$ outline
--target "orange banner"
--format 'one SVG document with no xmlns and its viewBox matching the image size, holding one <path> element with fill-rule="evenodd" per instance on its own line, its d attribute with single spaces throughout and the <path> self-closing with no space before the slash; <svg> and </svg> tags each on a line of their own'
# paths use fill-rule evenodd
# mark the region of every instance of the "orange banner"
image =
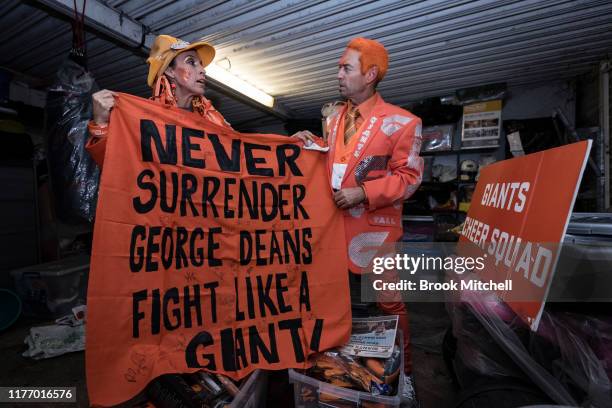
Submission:
<svg viewBox="0 0 612 408">
<path fill-rule="evenodd" d="M 87 382 L 91 404 L 108 406 L 119 403 L 136 395 L 154 378 L 164 373 L 206 370 L 239 379 L 258 368 L 271 369 L 304 368 L 309 354 L 347 342 L 351 327 L 346 251 L 342 215 L 333 202 L 323 153 L 302 150 L 292 138 L 267 134 L 243 134 L 212 124 L 195 114 L 125 94 L 118 94 L 112 113 L 98 203 L 89 283 L 86 358 Z"/>
<path fill-rule="evenodd" d="M 546 299 L 554 274 L 559 254 L 559 244 L 564 237 L 591 146 L 591 141 L 585 141 L 491 164 L 482 169 L 461 234 L 460 242 L 470 242 L 474 244 L 472 256 L 484 256 L 485 267 L 481 275 L 482 280 L 491 280 L 497 282 L 512 281 L 512 292 L 498 293 L 533 330 L 537 330 Z"/>
</svg>

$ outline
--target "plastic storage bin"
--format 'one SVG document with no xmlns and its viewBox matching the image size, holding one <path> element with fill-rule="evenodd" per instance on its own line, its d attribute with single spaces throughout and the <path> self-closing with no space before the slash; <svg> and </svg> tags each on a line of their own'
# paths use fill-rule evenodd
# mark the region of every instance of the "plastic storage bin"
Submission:
<svg viewBox="0 0 612 408">
<path fill-rule="evenodd" d="M 232 408 L 258 408 L 260 407 L 265 408 L 266 401 L 268 373 L 264 370 L 258 369 L 252 373 L 244 385 L 240 388 L 240 392 L 236 395 L 229 407 Z"/>
<path fill-rule="evenodd" d="M 73 307 L 86 303 L 88 275 L 89 271 L 89 255 L 84 254 L 48 263 L 35 265 L 20 269 L 11 271 L 11 275 L 14 281 L 16 291 L 23 303 L 23 315 L 42 318 L 57 318 L 70 313 Z"/>
<path fill-rule="evenodd" d="M 610 273 L 610 265 L 612 265 L 612 214 L 606 213 L 573 213 L 563 241 L 563 246 L 548 297 L 548 299 L 562 299 L 566 301 L 579 301 L 572 308 L 581 307 L 584 311 L 588 310 L 587 302 L 591 303 L 592 310 L 606 310 L 609 306 L 601 303 L 600 307 L 594 307 L 593 302 L 609 302 L 612 297 L 612 277 Z"/>
<path fill-rule="evenodd" d="M 22 303 L 19 297 L 15 293 L 11 291 L 6 289 L 0 288 L 0 332 L 6 329 L 12 325 L 19 317 L 21 313 Z"/>
<path fill-rule="evenodd" d="M 401 364 L 396 395 L 392 396 L 376 396 L 369 393 L 336 386 L 307 376 L 289 368 L 289 382 L 294 384 L 294 396 L 295 408 L 336 407 L 340 407 L 344 408 L 349 407 L 366 408 L 370 407 L 385 408 L 400 407 L 404 381 L 404 363 L 403 342 L 401 332 L 398 330 L 396 337 L 401 353 Z M 304 394 L 313 395 L 315 400 L 304 400 Z"/>
</svg>

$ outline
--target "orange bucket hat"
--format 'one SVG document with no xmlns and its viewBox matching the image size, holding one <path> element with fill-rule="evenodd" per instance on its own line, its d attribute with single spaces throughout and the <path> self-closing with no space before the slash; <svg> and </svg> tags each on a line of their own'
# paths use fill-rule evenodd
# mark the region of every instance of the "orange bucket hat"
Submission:
<svg viewBox="0 0 612 408">
<path fill-rule="evenodd" d="M 150 87 L 153 87 L 157 78 L 166 70 L 174 58 L 181 53 L 187 51 L 192 50 L 196 51 L 204 67 L 210 64 L 214 58 L 215 54 L 215 50 L 213 46 L 205 42 L 198 42 L 190 43 L 168 35 L 157 36 L 151 49 L 149 57 L 147 61 L 149 68 L 147 83 Z"/>
</svg>

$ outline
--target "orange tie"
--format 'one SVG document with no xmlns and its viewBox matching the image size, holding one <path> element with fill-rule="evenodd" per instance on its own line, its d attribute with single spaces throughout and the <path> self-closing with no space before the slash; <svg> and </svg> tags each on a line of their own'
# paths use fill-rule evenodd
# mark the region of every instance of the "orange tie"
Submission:
<svg viewBox="0 0 612 408">
<path fill-rule="evenodd" d="M 345 146 L 355 133 L 357 129 L 356 122 L 360 115 L 359 111 L 357 107 L 352 104 L 347 111 L 345 119 L 345 125 L 344 140 Z"/>
</svg>

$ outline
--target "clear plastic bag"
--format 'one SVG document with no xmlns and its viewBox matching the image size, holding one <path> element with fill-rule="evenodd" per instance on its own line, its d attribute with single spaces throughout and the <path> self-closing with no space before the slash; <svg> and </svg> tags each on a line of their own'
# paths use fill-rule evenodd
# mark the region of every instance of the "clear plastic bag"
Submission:
<svg viewBox="0 0 612 408">
<path fill-rule="evenodd" d="M 609 326 L 608 333 L 593 330 L 593 319 L 585 316 L 573 316 L 563 313 L 550 313 L 544 312 L 538 332 L 530 337 L 529 350 L 535 361 L 544 367 L 582 402 L 587 402 L 596 406 L 604 406 L 603 403 L 612 401 L 612 390 L 610 380 L 605 369 L 605 362 L 598 357 L 591 346 L 590 341 L 593 335 L 603 336 L 610 335 Z"/>
<path fill-rule="evenodd" d="M 422 139 L 421 152 L 447 151 L 452 149 L 452 141 L 454 133 L 454 124 L 447 125 L 427 126 L 422 129 Z"/>
<path fill-rule="evenodd" d="M 95 215 L 100 170 L 84 148 L 88 137 L 87 124 L 92 116 L 92 108 L 91 95 L 98 89 L 94 78 L 81 66 L 68 58 L 58 70 L 55 82 L 48 91 L 46 111 L 47 115 L 47 146 L 50 174 L 58 218 L 66 223 L 75 224 L 92 221 Z"/>
<path fill-rule="evenodd" d="M 464 295 L 462 303 L 448 303 L 448 308 L 453 324 L 453 333 L 457 340 L 456 360 L 463 362 L 470 372 L 487 377 L 498 377 L 509 376 L 527 379 L 557 403 L 574 406 L 609 407 L 612 400 L 612 386 L 606 369 L 612 350 L 612 323 L 585 315 L 574 315 L 544 310 L 538 332 L 532 332 L 512 311 L 506 304 L 491 297 Z M 463 373 L 457 372 L 458 377 Z"/>
</svg>

